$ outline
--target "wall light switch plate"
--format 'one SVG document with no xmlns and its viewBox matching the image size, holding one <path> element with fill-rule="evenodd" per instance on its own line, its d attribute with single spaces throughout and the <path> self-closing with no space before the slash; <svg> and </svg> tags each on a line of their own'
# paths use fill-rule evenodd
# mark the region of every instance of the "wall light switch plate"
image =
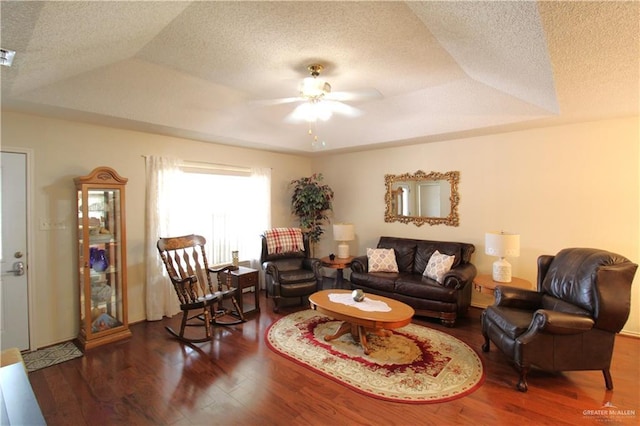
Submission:
<svg viewBox="0 0 640 426">
<path fill-rule="evenodd" d="M 41 219 L 39 225 L 39 229 L 43 231 L 57 230 L 61 230 L 66 229 L 66 225 L 64 221 L 55 221 L 51 219 Z"/>
<path fill-rule="evenodd" d="M 66 225 L 65 225 L 64 221 L 54 221 L 56 222 L 51 222 L 51 229 L 57 230 L 61 230 L 66 229 Z"/>
</svg>

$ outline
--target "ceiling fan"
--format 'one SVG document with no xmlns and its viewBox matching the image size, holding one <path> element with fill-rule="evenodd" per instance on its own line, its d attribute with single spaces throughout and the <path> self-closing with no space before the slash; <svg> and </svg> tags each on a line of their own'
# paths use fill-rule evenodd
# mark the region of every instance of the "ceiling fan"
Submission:
<svg viewBox="0 0 640 426">
<path fill-rule="evenodd" d="M 320 73 L 324 70 L 324 66 L 320 64 L 312 64 L 307 67 L 310 76 L 303 79 L 299 86 L 299 96 L 275 99 L 266 102 L 272 105 L 297 102 L 301 103 L 284 119 L 288 122 L 315 122 L 328 120 L 334 113 L 349 117 L 356 117 L 362 114 L 361 110 L 343 102 L 377 99 L 381 97 L 381 93 L 374 89 L 369 89 L 354 91 L 333 92 L 330 83 L 320 77 Z"/>
</svg>

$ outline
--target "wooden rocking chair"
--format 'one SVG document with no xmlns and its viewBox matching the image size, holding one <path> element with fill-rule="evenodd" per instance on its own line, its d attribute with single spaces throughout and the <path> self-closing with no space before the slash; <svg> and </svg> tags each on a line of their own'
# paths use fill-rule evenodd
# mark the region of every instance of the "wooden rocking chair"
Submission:
<svg viewBox="0 0 640 426">
<path fill-rule="evenodd" d="M 229 325 L 237 324 L 246 321 L 235 297 L 237 289 L 230 286 L 231 274 L 223 272 L 231 270 L 230 266 L 217 269 L 209 268 L 204 248 L 206 241 L 204 237 L 194 234 L 178 237 L 160 238 L 157 243 L 157 247 L 180 302 L 180 307 L 183 313 L 180 332 L 176 333 L 171 327 L 165 327 L 170 333 L 182 341 L 194 343 L 207 341 L 212 339 L 212 324 Z M 192 338 L 185 336 L 185 328 L 195 326 L 203 326 L 205 330 L 205 337 L 199 338 Z M 238 317 L 224 322 L 222 318 L 231 318 L 231 310 L 224 307 L 222 301 L 230 298 Z M 217 274 L 217 286 L 213 285 L 211 274 Z"/>
</svg>

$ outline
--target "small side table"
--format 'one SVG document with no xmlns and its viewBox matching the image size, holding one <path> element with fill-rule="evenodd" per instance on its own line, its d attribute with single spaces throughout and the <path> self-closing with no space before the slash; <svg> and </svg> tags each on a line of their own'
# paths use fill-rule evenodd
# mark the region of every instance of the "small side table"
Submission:
<svg viewBox="0 0 640 426">
<path fill-rule="evenodd" d="M 476 276 L 473 281 L 474 290 L 479 293 L 493 297 L 496 286 L 501 285 L 520 288 L 529 290 L 533 290 L 534 288 L 531 282 L 522 278 L 512 277 L 512 281 L 508 283 L 494 281 L 491 274 L 482 274 Z M 475 306 L 482 307 L 486 307 L 488 304 L 472 304 Z"/>
<path fill-rule="evenodd" d="M 258 270 L 246 267 L 241 266 L 236 270 L 230 271 L 232 286 L 236 288 L 236 299 L 239 307 L 243 314 L 255 312 L 259 312 L 260 309 L 259 304 L 259 285 Z M 254 299 L 254 304 L 247 305 L 245 310 L 244 301 L 244 289 L 253 287 Z M 225 275 L 227 272 L 223 272 Z"/>
<path fill-rule="evenodd" d="M 352 260 L 356 257 L 351 256 L 347 258 L 341 258 L 335 257 L 332 261 L 329 256 L 327 256 L 320 259 L 322 264 L 322 266 L 334 269 L 336 270 L 335 288 L 343 289 L 344 282 L 343 273 L 343 269 L 350 267 Z"/>
<path fill-rule="evenodd" d="M 483 309 L 492 304 L 495 300 L 493 297 L 493 292 L 498 285 L 504 285 L 514 287 L 523 288 L 529 290 L 533 290 L 533 285 L 528 281 L 521 278 L 511 277 L 511 283 L 503 283 L 493 280 L 492 274 L 484 274 L 482 275 L 477 275 L 473 280 L 473 288 L 475 291 L 471 298 L 471 306 Z"/>
</svg>

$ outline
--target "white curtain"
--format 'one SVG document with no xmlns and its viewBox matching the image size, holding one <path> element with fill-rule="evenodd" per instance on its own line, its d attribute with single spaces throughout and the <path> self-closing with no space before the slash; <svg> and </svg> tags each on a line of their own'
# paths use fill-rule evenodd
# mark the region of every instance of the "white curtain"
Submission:
<svg viewBox="0 0 640 426">
<path fill-rule="evenodd" d="M 261 270 L 259 259 L 261 252 L 260 234 L 270 227 L 271 169 L 252 169 L 250 178 L 207 172 L 202 173 L 182 171 L 183 162 L 177 159 L 149 156 L 146 160 L 147 186 L 146 231 L 146 320 L 160 320 L 164 316 L 172 316 L 179 312 L 179 303 L 156 248 L 158 238 L 192 233 L 205 236 L 207 243 L 205 247 L 210 266 L 231 263 L 231 251 L 239 250 L 241 261 L 248 261 L 251 268 Z"/>
<path fill-rule="evenodd" d="M 258 189 L 255 201 L 257 223 L 254 229 L 255 233 L 252 237 L 252 242 L 255 237 L 255 244 L 251 244 L 252 250 L 249 254 L 250 263 L 250 267 L 254 269 L 261 270 L 260 260 L 261 250 L 261 246 L 260 235 L 266 230 L 271 228 L 271 168 L 255 168 L 251 170 L 251 175 L 255 185 Z"/>
<path fill-rule="evenodd" d="M 255 168 L 251 170 L 252 178 L 257 189 L 255 202 L 257 223 L 253 229 L 253 233 L 250 237 L 252 249 L 249 254 L 250 267 L 259 271 L 259 286 L 262 290 L 266 288 L 264 273 L 260 264 L 261 248 L 261 244 L 260 235 L 266 230 L 271 228 L 271 168 Z"/>
<path fill-rule="evenodd" d="M 171 203 L 179 199 L 180 190 L 177 185 L 181 172 L 179 166 L 181 161 L 177 159 L 153 156 L 148 156 L 145 161 L 146 169 L 146 197 L 145 240 L 146 288 L 146 320 L 161 320 L 163 316 L 172 316 L 180 312 L 179 303 L 171 283 L 165 274 L 163 265 L 156 247 L 158 238 L 170 236 L 172 215 Z"/>
</svg>

